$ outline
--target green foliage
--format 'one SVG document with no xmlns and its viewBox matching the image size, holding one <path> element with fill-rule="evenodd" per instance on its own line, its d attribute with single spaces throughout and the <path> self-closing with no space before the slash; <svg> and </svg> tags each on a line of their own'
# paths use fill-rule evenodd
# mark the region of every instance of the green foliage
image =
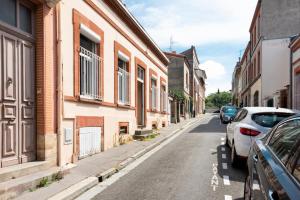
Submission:
<svg viewBox="0 0 300 200">
<path fill-rule="evenodd" d="M 49 184 L 49 180 L 48 177 L 44 177 L 39 183 L 37 186 L 37 188 L 39 188 L 47 186 Z"/>
<path fill-rule="evenodd" d="M 53 183 L 54 181 L 58 181 L 62 179 L 63 179 L 63 172 L 61 171 L 58 172 L 52 175 L 52 179 Z"/>
<path fill-rule="evenodd" d="M 206 98 L 206 107 L 209 108 L 217 107 L 220 108 L 224 105 L 231 103 L 232 97 L 231 93 L 229 92 L 219 92 L 218 90 L 218 92 L 211 94 Z"/>
<path fill-rule="evenodd" d="M 171 97 L 172 97 L 178 101 L 183 102 L 186 100 L 186 97 L 183 90 L 177 89 L 170 89 L 169 93 Z"/>
</svg>

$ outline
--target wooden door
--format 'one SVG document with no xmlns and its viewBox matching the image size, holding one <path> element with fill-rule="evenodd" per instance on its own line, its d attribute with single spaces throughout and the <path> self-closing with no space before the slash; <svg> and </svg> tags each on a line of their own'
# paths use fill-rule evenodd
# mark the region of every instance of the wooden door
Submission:
<svg viewBox="0 0 300 200">
<path fill-rule="evenodd" d="M 0 86 L 1 90 L 0 95 L 0 125 L 1 129 L 0 140 L 0 159 L 1 167 L 4 167 L 30 161 L 35 159 L 35 152 L 36 148 L 35 141 L 35 117 L 34 106 L 35 102 L 34 93 L 34 73 L 33 52 L 33 45 L 22 42 L 18 38 L 4 32 L 0 32 L 0 61 L 1 65 L 0 74 Z"/>
</svg>

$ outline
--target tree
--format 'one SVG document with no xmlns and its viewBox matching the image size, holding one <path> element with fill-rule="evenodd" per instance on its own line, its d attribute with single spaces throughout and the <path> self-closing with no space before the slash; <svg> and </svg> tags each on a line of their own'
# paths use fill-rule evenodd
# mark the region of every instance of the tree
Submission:
<svg viewBox="0 0 300 200">
<path fill-rule="evenodd" d="M 216 107 L 220 108 L 224 105 L 229 104 L 231 102 L 232 96 L 230 92 L 220 92 L 218 89 L 218 92 L 211 94 L 206 98 L 206 107 Z"/>
</svg>

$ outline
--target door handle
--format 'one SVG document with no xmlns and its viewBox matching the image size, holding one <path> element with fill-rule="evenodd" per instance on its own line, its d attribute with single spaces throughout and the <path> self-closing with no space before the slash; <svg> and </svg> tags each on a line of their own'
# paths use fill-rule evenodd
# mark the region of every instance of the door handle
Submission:
<svg viewBox="0 0 300 200">
<path fill-rule="evenodd" d="M 253 155 L 253 159 L 255 163 L 258 162 L 258 156 L 257 155 Z"/>
</svg>

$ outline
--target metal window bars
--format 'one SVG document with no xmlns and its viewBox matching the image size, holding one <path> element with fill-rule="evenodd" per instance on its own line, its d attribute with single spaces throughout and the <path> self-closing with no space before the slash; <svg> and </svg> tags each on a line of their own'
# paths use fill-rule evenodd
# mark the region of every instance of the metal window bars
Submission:
<svg viewBox="0 0 300 200">
<path fill-rule="evenodd" d="M 102 64 L 102 60 L 101 57 L 82 47 L 80 47 L 80 96 L 90 99 L 102 100 L 102 95 L 100 92 L 101 84 L 100 77 L 101 73 L 100 69 Z"/>
<path fill-rule="evenodd" d="M 118 100 L 120 104 L 130 105 L 129 98 L 129 87 L 130 73 L 129 73 L 125 70 L 119 67 L 118 70 L 118 92 L 119 96 Z"/>
</svg>

